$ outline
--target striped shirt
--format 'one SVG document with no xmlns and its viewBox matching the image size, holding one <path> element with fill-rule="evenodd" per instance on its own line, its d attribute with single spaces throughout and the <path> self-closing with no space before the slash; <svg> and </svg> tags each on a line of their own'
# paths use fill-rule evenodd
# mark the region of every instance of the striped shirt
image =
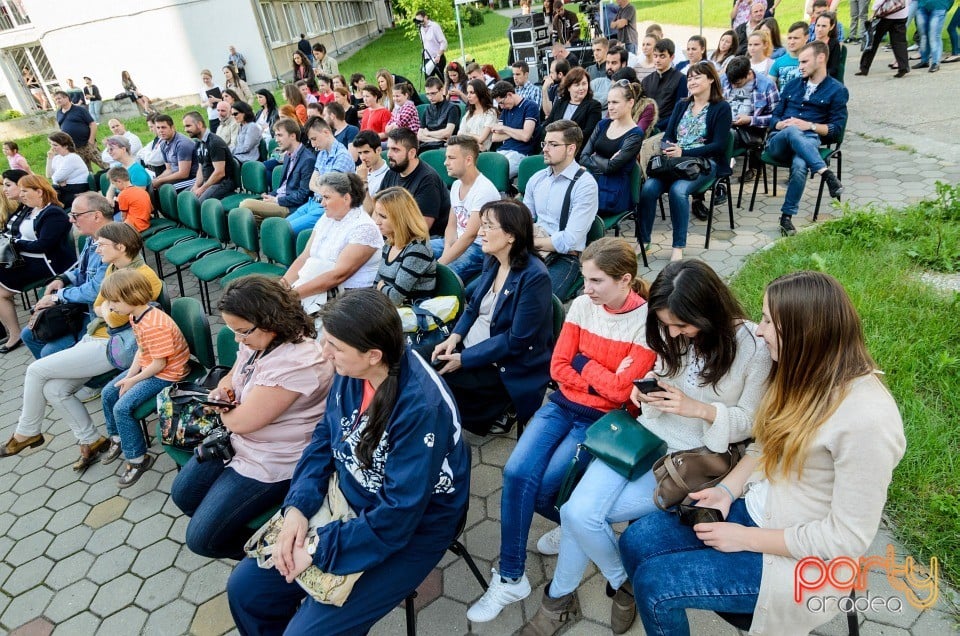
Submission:
<svg viewBox="0 0 960 636">
<path fill-rule="evenodd" d="M 138 350 L 135 365 L 144 368 L 157 359 L 166 359 L 166 366 L 154 377 L 170 381 L 179 381 L 187 375 L 190 352 L 184 336 L 172 318 L 156 307 L 152 307 L 138 318 L 131 316 L 130 320 L 138 345 Z"/>
<path fill-rule="evenodd" d="M 381 290 L 396 306 L 400 306 L 414 299 L 432 297 L 436 284 L 436 262 L 431 247 L 423 240 L 414 240 L 403 248 L 393 261 L 389 261 L 389 253 L 392 247 L 389 243 L 383 246 L 382 257 L 376 279 L 384 283 Z"/>
</svg>

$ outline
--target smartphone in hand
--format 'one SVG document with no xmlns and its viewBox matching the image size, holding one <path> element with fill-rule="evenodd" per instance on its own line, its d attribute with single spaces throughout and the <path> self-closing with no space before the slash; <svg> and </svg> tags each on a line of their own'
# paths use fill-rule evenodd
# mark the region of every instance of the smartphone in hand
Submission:
<svg viewBox="0 0 960 636">
<path fill-rule="evenodd" d="M 703 507 L 686 504 L 679 504 L 678 509 L 681 524 L 692 527 L 697 524 L 702 523 L 709 523 L 720 522 L 724 521 L 721 511 L 715 508 Z"/>
<path fill-rule="evenodd" d="M 632 381 L 634 385 L 641 393 L 648 394 L 652 392 L 664 390 L 659 386 L 657 378 L 649 378 L 647 379 L 640 379 Z"/>
</svg>

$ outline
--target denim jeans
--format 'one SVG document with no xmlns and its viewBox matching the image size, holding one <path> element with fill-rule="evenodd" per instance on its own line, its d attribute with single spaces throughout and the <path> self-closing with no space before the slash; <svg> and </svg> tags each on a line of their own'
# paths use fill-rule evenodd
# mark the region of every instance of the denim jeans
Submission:
<svg viewBox="0 0 960 636">
<path fill-rule="evenodd" d="M 566 302 L 575 296 L 579 290 L 579 286 L 574 288 L 580 278 L 581 272 L 579 259 L 568 255 L 552 254 L 546 261 L 553 294 L 557 296 L 562 302 Z"/>
<path fill-rule="evenodd" d="M 918 7 L 916 16 L 917 28 L 920 34 L 920 43 L 921 63 L 939 64 L 942 57 L 942 33 L 947 11 L 943 9 L 925 9 L 917 3 Z"/>
<path fill-rule="evenodd" d="M 577 589 L 588 564 L 592 560 L 613 588 L 618 589 L 628 577 L 620 558 L 616 536 L 610 524 L 625 521 L 632 521 L 657 510 L 652 497 L 656 484 L 651 470 L 630 482 L 601 461 L 593 461 L 568 501 L 560 510 L 562 533 L 558 560 L 551 589 L 551 596 L 558 598 Z"/>
<path fill-rule="evenodd" d="M 648 178 L 642 187 L 638 209 L 640 217 L 640 238 L 645 244 L 650 242 L 654 223 L 657 212 L 657 205 L 661 194 L 669 190 L 669 207 L 673 231 L 672 248 L 685 248 L 686 244 L 690 212 L 690 194 L 699 189 L 716 176 L 717 168 L 715 162 L 711 160 L 711 171 L 693 180 L 678 179 L 672 182 L 654 178 Z"/>
<path fill-rule="evenodd" d="M 753 613 L 760 590 L 763 554 L 753 552 L 721 552 L 705 545 L 698 539 L 692 529 L 681 524 L 676 514 L 658 510 L 631 525 L 620 538 L 620 549 L 632 582 L 639 614 L 647 636 L 682 636 L 690 633 L 686 609 L 695 608 L 718 612 Z M 755 527 L 746 510 L 744 499 L 739 499 L 732 505 L 727 521 L 750 527 Z"/>
<path fill-rule="evenodd" d="M 476 243 L 471 243 L 464 252 L 447 266 L 459 276 L 462 282 L 466 283 L 475 277 L 480 274 L 485 256 L 480 245 Z M 433 238 L 430 242 L 435 258 L 439 259 L 444 250 L 444 239 L 440 238 Z"/>
<path fill-rule="evenodd" d="M 88 106 L 89 110 L 91 116 L 95 122 L 99 123 L 102 106 L 102 100 L 95 100 L 90 102 Z"/>
<path fill-rule="evenodd" d="M 297 235 L 300 231 L 313 228 L 324 213 L 324 207 L 320 205 L 311 199 L 306 203 L 291 214 L 285 218 L 291 225 L 294 235 Z"/>
<path fill-rule="evenodd" d="M 129 460 L 138 459 L 146 453 L 147 448 L 140 424 L 134 416 L 134 411 L 144 403 L 153 400 L 166 387 L 172 385 L 171 381 L 153 377 L 144 379 L 136 383 L 121 397 L 116 383 L 127 376 L 123 373 L 103 388 L 101 397 L 107 432 L 110 436 L 119 436 L 124 457 Z"/>
<path fill-rule="evenodd" d="M 960 55 L 960 33 L 957 32 L 960 31 L 960 6 L 957 7 L 947 27 L 947 31 L 950 41 L 952 55 Z"/>
<path fill-rule="evenodd" d="M 534 414 L 525 428 L 504 468 L 501 502 L 501 530 L 500 575 L 509 578 L 518 578 L 524 574 L 527 540 L 534 511 L 555 521 L 559 521 L 554 504 L 563 479 L 576 453 L 577 444 L 583 442 L 586 430 L 593 422 L 553 402 L 548 402 Z M 581 461 L 588 459 L 589 455 L 581 451 Z"/>
<path fill-rule="evenodd" d="M 215 459 L 200 463 L 193 456 L 177 475 L 171 489 L 171 500 L 191 519 L 186 532 L 186 542 L 191 551 L 205 557 L 243 559 L 242 546 L 253 531 L 246 527 L 247 523 L 273 508 L 280 506 L 289 488 L 290 480 L 273 483 L 266 483 L 242 476 L 230 467 Z"/>
<path fill-rule="evenodd" d="M 775 160 L 783 162 L 792 161 L 788 185 L 781 211 L 785 215 L 797 215 L 809 172 L 818 172 L 827 166 L 819 154 L 820 138 L 814 131 L 801 131 L 797 126 L 789 126 L 770 135 L 767 142 L 767 151 Z"/>
</svg>

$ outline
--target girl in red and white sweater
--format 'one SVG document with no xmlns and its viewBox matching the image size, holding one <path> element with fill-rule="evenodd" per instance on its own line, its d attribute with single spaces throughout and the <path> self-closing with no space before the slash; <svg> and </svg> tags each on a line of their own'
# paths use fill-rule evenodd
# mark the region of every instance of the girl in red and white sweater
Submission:
<svg viewBox="0 0 960 636">
<path fill-rule="evenodd" d="M 554 350 L 551 362 L 551 376 L 560 385 L 528 423 L 504 469 L 501 505 L 500 571 L 494 570 L 489 590 L 468 611 L 468 619 L 474 622 L 492 621 L 507 604 L 523 599 L 530 594 L 531 587 L 524 573 L 527 539 L 534 511 L 559 523 L 559 515 L 553 507 L 563 478 L 588 427 L 607 412 L 629 403 L 633 380 L 643 377 L 654 368 L 656 356 L 645 344 L 646 304 L 647 283 L 636 277 L 636 257 L 629 243 L 620 238 L 603 238 L 589 245 L 580 257 L 584 280 L 584 294 L 573 301 Z M 551 554 L 558 553 L 559 533 L 555 531 L 542 538 L 538 545 L 539 551 Z"/>
</svg>

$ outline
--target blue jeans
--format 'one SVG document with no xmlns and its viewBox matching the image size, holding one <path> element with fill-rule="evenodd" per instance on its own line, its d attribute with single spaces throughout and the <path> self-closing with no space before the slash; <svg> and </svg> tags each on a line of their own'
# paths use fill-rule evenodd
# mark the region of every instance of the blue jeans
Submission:
<svg viewBox="0 0 960 636">
<path fill-rule="evenodd" d="M 480 274 L 485 256 L 480 246 L 476 243 L 471 243 L 464 252 L 447 266 L 459 276 L 461 280 L 465 283 Z M 434 238 L 429 241 L 435 258 L 439 259 L 444 250 L 444 239 L 440 238 Z"/>
<path fill-rule="evenodd" d="M 576 590 L 590 561 L 594 562 L 602 574 L 614 589 L 618 589 L 628 577 L 619 555 L 616 536 L 610 524 L 635 520 L 657 510 L 652 500 L 656 483 L 651 470 L 631 482 L 601 461 L 593 461 L 560 513 L 563 530 L 557 564 L 550 592 L 555 599 Z"/>
<path fill-rule="evenodd" d="M 144 403 L 154 399 L 165 387 L 172 385 L 171 381 L 153 377 L 144 379 L 136 383 L 121 397 L 116 383 L 127 376 L 123 373 L 103 388 L 101 396 L 107 433 L 111 436 L 119 435 L 124 456 L 128 460 L 138 459 L 147 453 L 147 446 L 139 423 L 134 416 L 134 411 Z"/>
<path fill-rule="evenodd" d="M 290 480 L 273 483 L 266 483 L 242 476 L 230 467 L 215 459 L 200 463 L 193 456 L 178 474 L 171 489 L 171 500 L 191 519 L 186 532 L 186 542 L 191 551 L 205 557 L 243 559 L 243 543 L 254 532 L 245 525 L 260 515 L 281 504 L 289 488 Z"/>
<path fill-rule="evenodd" d="M 941 9 L 925 9 L 917 3 L 918 7 L 916 16 L 917 28 L 921 37 L 920 41 L 921 63 L 939 64 L 942 57 L 942 32 L 947 10 Z"/>
<path fill-rule="evenodd" d="M 534 511 L 557 522 L 559 518 L 554 506 L 562 481 L 576 453 L 576 445 L 584 441 L 586 429 L 594 422 L 553 402 L 548 402 L 534 414 L 525 428 L 504 468 L 501 502 L 501 530 L 500 575 L 509 578 L 518 578 L 524 574 L 527 541 Z M 587 461 L 590 455 L 583 451 L 580 461 Z"/>
<path fill-rule="evenodd" d="M 673 231 L 672 248 L 685 248 L 690 214 L 690 194 L 699 189 L 715 177 L 717 169 L 715 162 L 711 160 L 711 171 L 693 180 L 678 179 L 672 182 L 651 178 L 647 179 L 641 190 L 639 206 L 640 222 L 640 239 L 645 244 L 650 242 L 657 209 L 658 200 L 663 193 L 669 190 L 669 207 Z"/>
<path fill-rule="evenodd" d="M 768 138 L 766 149 L 773 158 L 780 162 L 792 162 L 787 190 L 781 209 L 782 214 L 792 216 L 797 214 L 808 176 L 808 171 L 816 173 L 827 166 L 819 154 L 820 137 L 812 131 L 801 131 L 797 126 L 790 126 L 771 134 Z"/>
<path fill-rule="evenodd" d="M 581 272 L 579 259 L 571 256 L 554 253 L 546 260 L 548 272 L 551 282 L 552 291 L 563 303 L 574 297 L 580 289 L 574 287 L 580 278 Z"/>
<path fill-rule="evenodd" d="M 88 105 L 89 111 L 91 116 L 95 122 L 99 123 L 102 106 L 102 100 L 93 100 Z"/>
<path fill-rule="evenodd" d="M 300 231 L 313 228 L 324 213 L 324 207 L 312 199 L 310 199 L 303 205 L 286 217 L 292 228 L 294 235 L 297 235 Z"/>
<path fill-rule="evenodd" d="M 960 55 L 960 33 L 957 32 L 960 31 L 960 6 L 957 7 L 947 27 L 947 31 L 951 45 L 951 55 Z"/>
<path fill-rule="evenodd" d="M 632 582 L 639 614 L 648 636 L 682 636 L 690 633 L 685 609 L 694 608 L 718 612 L 750 613 L 754 611 L 759 593 L 762 571 L 762 554 L 751 552 L 724 553 L 704 545 L 696 536 L 692 529 L 681 524 L 676 514 L 658 510 L 633 524 L 620 537 L 620 550 Z M 744 499 L 739 499 L 732 505 L 727 521 L 750 527 L 755 527 L 746 510 Z"/>
</svg>

